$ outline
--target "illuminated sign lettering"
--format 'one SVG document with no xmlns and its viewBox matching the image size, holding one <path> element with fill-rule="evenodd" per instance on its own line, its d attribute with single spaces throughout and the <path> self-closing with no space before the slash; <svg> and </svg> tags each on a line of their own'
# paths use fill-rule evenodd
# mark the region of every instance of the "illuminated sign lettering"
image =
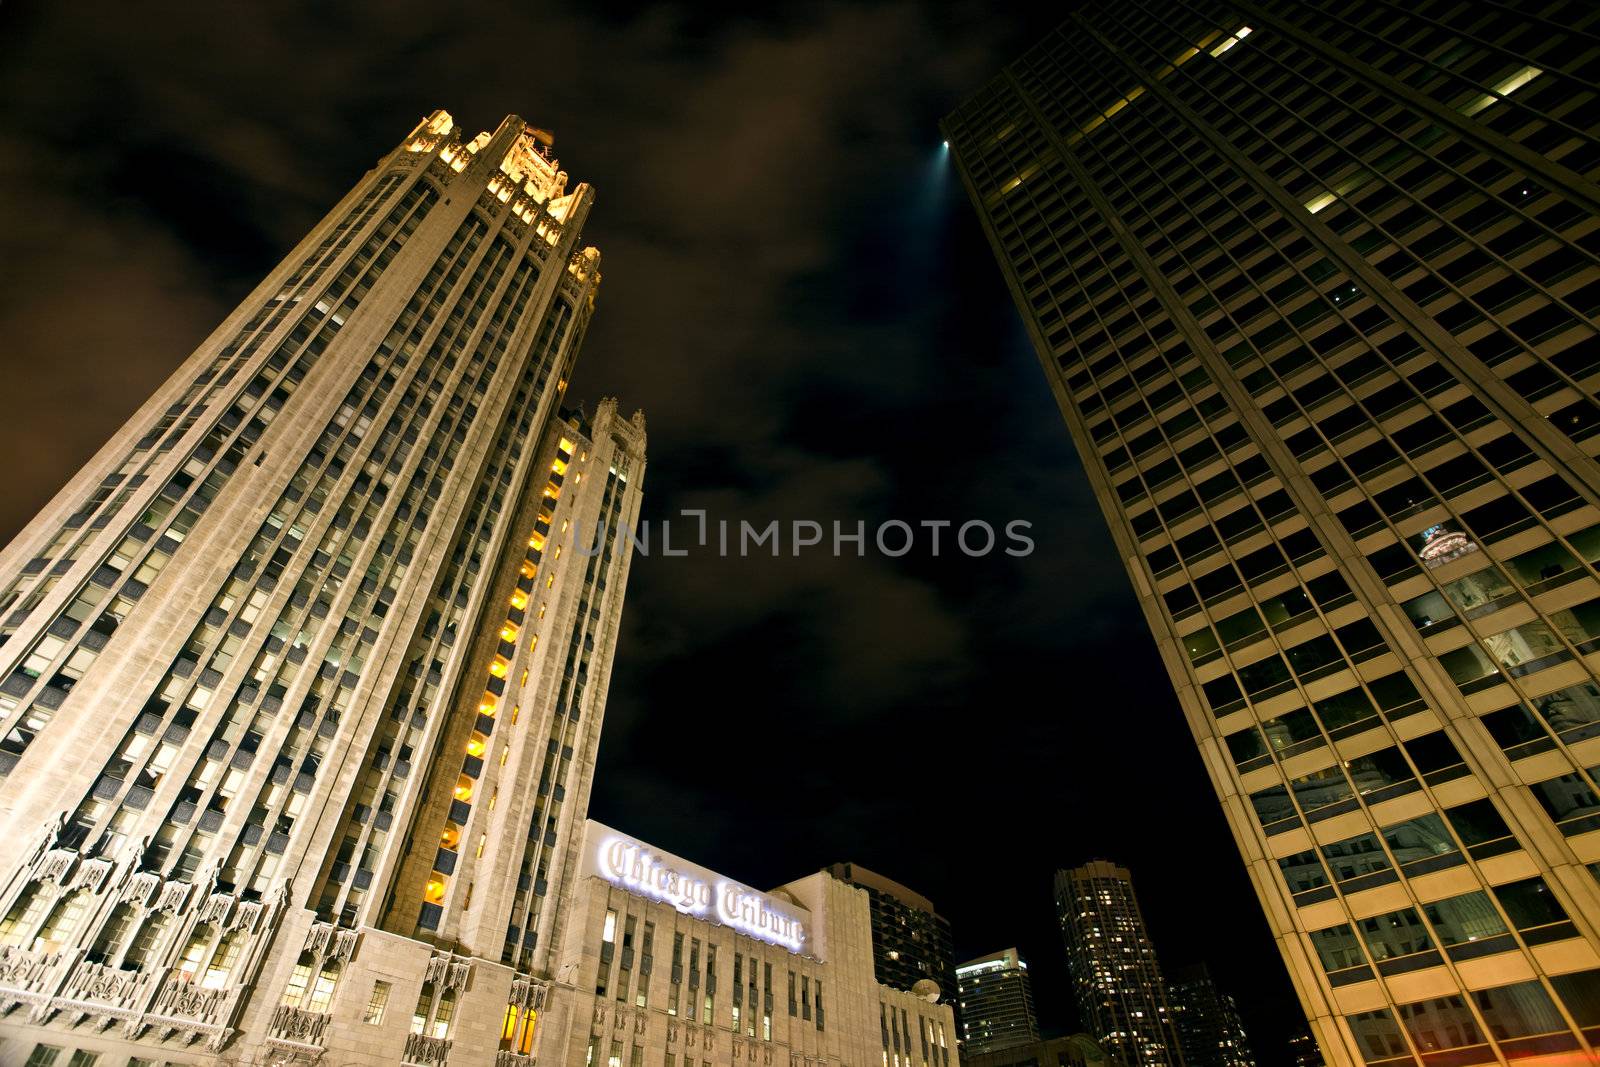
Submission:
<svg viewBox="0 0 1600 1067">
<path fill-rule="evenodd" d="M 755 938 L 800 953 L 806 941 L 804 910 L 670 855 L 661 852 L 590 821 L 585 861 L 587 871 L 636 894 L 668 904 L 681 913 L 725 925 Z"/>
</svg>

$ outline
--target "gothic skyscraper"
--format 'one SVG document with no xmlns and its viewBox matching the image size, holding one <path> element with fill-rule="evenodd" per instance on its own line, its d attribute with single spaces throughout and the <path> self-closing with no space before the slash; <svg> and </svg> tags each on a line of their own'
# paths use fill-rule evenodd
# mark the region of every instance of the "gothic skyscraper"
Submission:
<svg viewBox="0 0 1600 1067">
<path fill-rule="evenodd" d="M 569 180 L 549 153 L 548 136 L 513 117 L 470 139 L 438 111 L 383 157 L 0 555 L 0 814 L 19 831 L 0 842 L 0 1039 L 186 1064 L 222 1050 L 254 1063 L 307 1061 L 331 1049 L 336 1061 L 432 1063 L 484 1062 L 528 1034 L 570 896 L 630 555 L 615 531 L 637 520 L 645 441 L 643 423 L 603 401 L 591 418 L 559 409 L 599 285 L 598 252 L 579 244 L 593 191 Z M 518 1019 L 518 1035 L 501 1035 L 501 1016 Z"/>
<path fill-rule="evenodd" d="M 1582 1059 L 1600 1051 L 1600 333 L 1599 9 L 1587 2 L 1091 0 L 944 121 L 945 135 L 1078 450 L 1178 695 L 1184 721 L 1149 722 L 1139 734 L 1188 729 L 1199 750 L 1308 1018 L 1329 1063 L 1498 1062 L 1540 1054 Z M 1159 834 L 1162 807 L 1191 800 L 1156 793 L 1147 818 Z M 1170 872 L 1199 884 L 1208 871 Z"/>
</svg>

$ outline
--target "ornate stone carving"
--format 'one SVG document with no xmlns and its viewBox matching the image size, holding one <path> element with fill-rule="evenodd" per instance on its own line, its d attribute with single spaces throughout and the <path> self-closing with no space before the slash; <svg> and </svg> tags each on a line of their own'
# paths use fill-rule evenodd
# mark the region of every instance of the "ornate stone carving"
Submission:
<svg viewBox="0 0 1600 1067">
<path fill-rule="evenodd" d="M 253 934 L 259 930 L 261 919 L 266 911 L 266 905 L 258 901 L 239 901 L 235 907 L 228 923 L 228 929 L 242 929 Z"/>
<path fill-rule="evenodd" d="M 222 991 L 218 989 L 205 989 L 175 976 L 170 977 L 158 996 L 153 1007 L 154 1013 L 163 1016 L 209 1021 L 216 1011 L 222 999 Z"/>
<path fill-rule="evenodd" d="M 37 877 L 42 881 L 53 882 L 64 886 L 68 875 L 79 855 L 75 851 L 56 848 L 45 853 L 38 865 Z"/>
<path fill-rule="evenodd" d="M 314 1012 L 281 1004 L 274 1012 L 270 1022 L 271 1036 L 307 1045 L 320 1045 L 330 1016 L 326 1013 Z"/>
<path fill-rule="evenodd" d="M 143 906 L 149 907 L 156 894 L 162 886 L 162 881 L 159 875 L 153 872 L 136 872 L 129 875 L 121 890 L 120 899 L 136 902 Z"/>
<path fill-rule="evenodd" d="M 433 1037 L 421 1034 L 408 1034 L 403 1055 L 403 1063 L 410 1065 L 419 1065 L 419 1067 L 439 1067 L 447 1061 L 452 1042 L 448 1039 Z"/>
<path fill-rule="evenodd" d="M 519 976 L 513 979 L 509 1003 L 521 1009 L 537 1011 L 543 1010 L 548 990 L 548 983 L 532 978 Z"/>
<path fill-rule="evenodd" d="M 465 989 L 471 977 L 472 965 L 468 958 L 447 953 L 429 958 L 425 973 L 425 980 L 442 986 L 446 989 Z"/>
<path fill-rule="evenodd" d="M 229 917 L 233 899 L 230 895 L 214 893 L 205 899 L 198 909 L 198 922 L 225 926 Z"/>
<path fill-rule="evenodd" d="M 0 984 L 22 990 L 33 990 L 40 986 L 61 957 L 59 953 L 46 953 L 24 949 L 19 946 L 0 946 Z"/>
<path fill-rule="evenodd" d="M 84 961 L 78 964 L 68 982 L 64 992 L 70 999 L 99 1002 L 118 1005 L 124 1004 L 139 985 L 140 973 L 136 971 L 126 971 L 101 964 Z"/>
<path fill-rule="evenodd" d="M 191 887 L 186 883 L 174 881 L 163 883 L 152 907 L 156 911 L 165 911 L 177 914 L 181 913 L 187 901 Z"/>
<path fill-rule="evenodd" d="M 100 893 L 114 865 L 110 860 L 102 858 L 87 859 L 79 864 L 72 880 L 73 887 L 87 888 L 95 893 Z"/>
<path fill-rule="evenodd" d="M 313 923 L 308 933 L 304 946 L 305 950 L 332 959 L 347 961 L 353 957 L 359 940 L 359 932 L 355 930 L 343 929 L 326 922 L 318 921 Z"/>
</svg>

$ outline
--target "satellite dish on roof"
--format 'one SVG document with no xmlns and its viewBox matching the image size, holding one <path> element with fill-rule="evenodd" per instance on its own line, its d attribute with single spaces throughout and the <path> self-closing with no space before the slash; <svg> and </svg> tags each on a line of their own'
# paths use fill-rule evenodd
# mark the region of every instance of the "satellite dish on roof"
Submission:
<svg viewBox="0 0 1600 1067">
<path fill-rule="evenodd" d="M 926 978 L 918 980 L 912 987 L 911 993 L 931 1004 L 939 1001 L 941 991 L 938 983 L 931 979 Z"/>
</svg>

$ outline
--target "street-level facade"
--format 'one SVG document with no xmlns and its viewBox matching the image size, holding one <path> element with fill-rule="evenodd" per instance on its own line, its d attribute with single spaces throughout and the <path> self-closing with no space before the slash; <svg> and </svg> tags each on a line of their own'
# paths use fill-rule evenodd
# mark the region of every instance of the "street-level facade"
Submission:
<svg viewBox="0 0 1600 1067">
<path fill-rule="evenodd" d="M 1089 475 L 1317 1041 L 1330 1065 L 1584 1060 L 1600 1050 L 1600 347 L 1600 216 L 1596 8 L 1586 3 L 1130 1 L 1089 3 L 944 121 L 944 132 Z"/>
</svg>

